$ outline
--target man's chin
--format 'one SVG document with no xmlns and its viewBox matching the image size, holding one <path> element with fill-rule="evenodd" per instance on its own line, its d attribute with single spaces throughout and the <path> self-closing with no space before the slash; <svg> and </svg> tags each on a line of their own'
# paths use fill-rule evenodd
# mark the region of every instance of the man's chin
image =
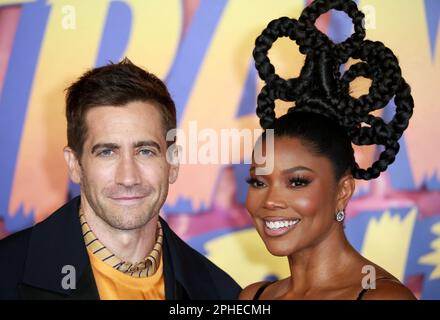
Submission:
<svg viewBox="0 0 440 320">
<path fill-rule="evenodd" d="M 146 224 L 115 224 L 117 225 L 112 225 L 112 228 L 117 230 L 124 231 L 129 231 L 138 230 L 142 228 Z"/>
<path fill-rule="evenodd" d="M 146 225 L 151 221 L 151 219 L 147 219 L 143 217 L 139 217 L 138 219 L 134 218 L 135 219 L 119 219 L 116 217 L 112 217 L 110 220 L 109 218 L 107 222 L 112 228 L 124 231 L 134 230 L 142 228 Z"/>
<path fill-rule="evenodd" d="M 154 216 L 152 212 L 152 207 L 143 205 L 143 206 L 137 204 L 123 205 L 113 203 L 108 206 L 103 213 L 105 222 L 115 229 L 124 230 L 132 230 L 141 228 L 148 224 Z"/>
</svg>

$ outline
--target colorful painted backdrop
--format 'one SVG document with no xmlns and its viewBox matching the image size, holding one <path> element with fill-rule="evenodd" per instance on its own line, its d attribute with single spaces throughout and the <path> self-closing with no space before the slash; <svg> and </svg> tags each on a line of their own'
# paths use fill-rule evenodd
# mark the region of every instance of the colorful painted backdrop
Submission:
<svg viewBox="0 0 440 320">
<path fill-rule="evenodd" d="M 305 4 L 306 0 L 119 0 L 0 0 L 0 238 L 40 221 L 78 192 L 78 186 L 70 184 L 61 151 L 65 144 L 64 89 L 87 69 L 127 57 L 165 80 L 177 104 L 179 128 L 187 129 L 191 121 L 197 121 L 198 128 L 259 128 L 254 111 L 256 96 L 262 85 L 255 72 L 251 54 L 255 38 L 270 20 L 282 16 L 298 17 Z M 438 95 L 440 91 L 440 65 L 439 34 L 440 0 L 362 0 L 357 2 L 366 14 L 367 38 L 383 41 L 398 55 L 405 77 L 412 87 L 415 101 L 415 112 L 409 127 L 401 141 L 401 150 L 394 164 L 376 181 L 358 183 L 356 194 L 347 211 L 346 233 L 354 246 L 366 256 L 387 269 L 408 285 L 422 299 L 440 299 L 440 185 L 438 175 L 440 167 Z M 184 165 L 178 183 L 172 186 L 163 214 L 175 230 L 194 247 L 225 269 L 242 285 L 266 278 L 280 278 L 288 273 L 286 260 L 269 256 L 253 228 L 243 204 L 247 188 L 245 184 L 247 165 Z M 298 74 L 304 59 L 293 42 L 279 40 L 270 54 L 281 75 L 290 77 Z M 317 21 L 318 27 L 339 42 L 351 33 L 352 27 L 349 19 L 344 14 L 332 11 Z M 356 148 L 356 157 L 363 166 L 368 166 L 377 154 L 374 148 Z M 352 92 L 359 95 L 368 90 L 368 80 L 358 79 L 352 83 Z M 382 114 L 388 118 L 393 111 L 392 103 Z M 280 115 L 287 105 L 279 104 L 277 111 Z"/>
</svg>

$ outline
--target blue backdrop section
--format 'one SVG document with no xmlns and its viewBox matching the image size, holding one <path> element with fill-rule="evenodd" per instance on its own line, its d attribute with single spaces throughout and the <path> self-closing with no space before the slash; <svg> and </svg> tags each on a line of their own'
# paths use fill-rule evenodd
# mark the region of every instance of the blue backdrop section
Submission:
<svg viewBox="0 0 440 320">
<path fill-rule="evenodd" d="M 412 235 L 412 239 L 417 239 L 412 241 L 411 240 L 405 273 L 405 275 L 420 275 L 423 279 L 422 283 L 423 287 L 422 299 L 440 299 L 440 279 L 430 279 L 430 276 L 435 268 L 439 268 L 439 266 L 425 265 L 420 263 L 419 259 L 425 255 L 433 252 L 435 250 L 431 246 L 438 236 L 436 237 L 431 231 L 433 225 L 440 223 L 440 217 L 439 215 L 429 218 L 417 219 L 415 227 Z"/>
<path fill-rule="evenodd" d="M 436 52 L 435 52 L 437 44 L 437 38 L 440 14 L 440 1 L 436 0 L 425 0 L 425 4 L 429 34 L 431 49 L 432 58 L 434 61 Z"/>
<path fill-rule="evenodd" d="M 228 0 L 218 0 L 216 1 L 201 1 L 199 6 L 193 18 L 188 30 L 184 36 L 178 50 L 174 63 L 166 80 L 167 85 L 176 105 L 177 111 L 177 121 L 180 121 L 188 99 L 192 91 L 193 84 L 199 71 L 200 67 L 203 62 L 205 54 L 210 44 L 213 35 Z"/>
<path fill-rule="evenodd" d="M 119 1 L 111 2 L 107 16 L 103 34 L 96 62 L 96 66 L 101 66 L 109 63 L 109 61 L 116 62 L 122 60 L 130 35 L 132 22 L 132 14 L 131 9 L 125 2 Z"/>
<path fill-rule="evenodd" d="M 32 224 L 33 220 L 33 213 L 26 217 L 21 206 L 18 213 L 12 218 L 9 217 L 8 212 L 9 201 L 11 194 L 15 170 L 17 156 L 19 151 L 21 138 L 32 84 L 36 66 L 38 62 L 40 49 L 44 35 L 48 16 L 50 12 L 50 6 L 46 5 L 44 0 L 39 2 L 29 3 L 23 5 L 14 44 L 9 62 L 2 93 L 0 97 L 0 108 L 2 115 L 0 118 L 0 146 L 8 146 L 7 152 L 4 152 L 0 158 L 0 179 L 1 183 L 0 202 L 0 212 L 3 216 L 7 229 L 11 231 L 17 231 Z M 29 33 L 33 37 L 28 37 Z"/>
</svg>

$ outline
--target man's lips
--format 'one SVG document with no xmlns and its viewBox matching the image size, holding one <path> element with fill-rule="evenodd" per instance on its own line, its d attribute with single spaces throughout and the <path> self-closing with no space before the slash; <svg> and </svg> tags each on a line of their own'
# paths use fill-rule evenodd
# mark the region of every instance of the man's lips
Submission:
<svg viewBox="0 0 440 320">
<path fill-rule="evenodd" d="M 120 197 L 111 197 L 112 199 L 117 200 L 130 200 L 141 199 L 145 197 L 146 196 L 124 196 Z"/>
<path fill-rule="evenodd" d="M 120 196 L 114 197 L 114 196 L 109 198 L 118 203 L 123 204 L 137 204 L 141 202 L 145 199 L 146 196 Z"/>
</svg>

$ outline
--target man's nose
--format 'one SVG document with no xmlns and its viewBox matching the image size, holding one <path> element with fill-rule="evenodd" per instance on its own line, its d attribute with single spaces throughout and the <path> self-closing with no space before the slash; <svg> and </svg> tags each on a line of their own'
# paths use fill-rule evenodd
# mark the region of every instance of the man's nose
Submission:
<svg viewBox="0 0 440 320">
<path fill-rule="evenodd" d="M 117 183 L 128 187 L 131 186 L 136 185 L 141 183 L 141 177 L 139 168 L 137 163 L 132 155 L 124 155 L 119 161 L 115 179 Z"/>
<path fill-rule="evenodd" d="M 264 201 L 264 208 L 270 210 L 283 209 L 287 208 L 287 204 L 286 201 L 283 196 L 280 192 L 278 192 L 277 188 L 272 187 L 267 189 L 267 192 Z"/>
</svg>

